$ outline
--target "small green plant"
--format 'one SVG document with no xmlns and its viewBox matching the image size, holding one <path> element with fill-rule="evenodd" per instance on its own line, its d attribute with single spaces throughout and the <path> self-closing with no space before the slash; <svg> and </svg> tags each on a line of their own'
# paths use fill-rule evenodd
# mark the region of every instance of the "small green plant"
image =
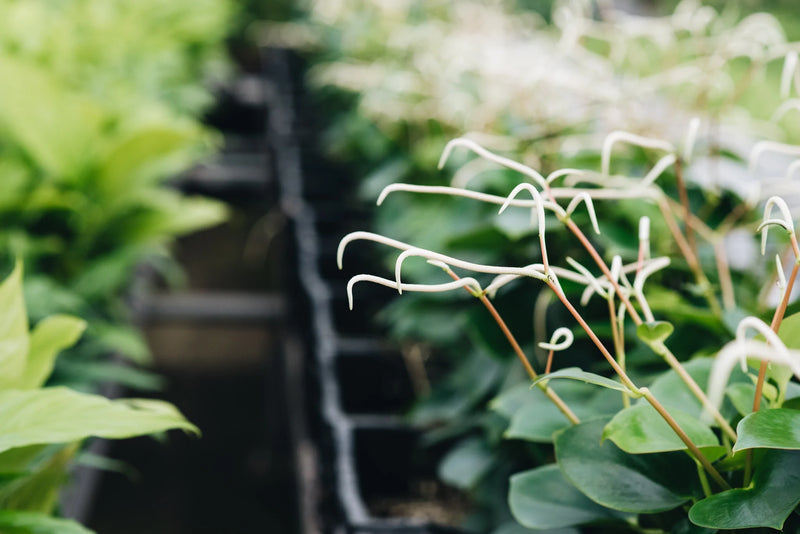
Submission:
<svg viewBox="0 0 800 534">
<path fill-rule="evenodd" d="M 506 392 L 494 402 L 512 414 L 508 435 L 536 442 L 552 440 L 556 462 L 512 476 L 508 502 L 516 519 L 528 528 L 545 529 L 599 523 L 622 523 L 635 530 L 676 528 L 680 524 L 711 529 L 781 528 L 800 502 L 800 482 L 798 478 L 800 411 L 794 409 L 800 390 L 791 378 L 800 376 L 800 314 L 786 316 L 800 263 L 800 251 L 789 206 L 777 195 L 766 200 L 761 223 L 754 229 L 762 234 L 762 251 L 766 251 L 768 228 L 778 226 L 789 237 L 788 252 L 794 261 L 787 280 L 778 254 L 779 299 L 769 324 L 746 312 L 751 306 L 736 301 L 736 288 L 722 282 L 731 279 L 727 249 L 713 246 L 731 227 L 723 223 L 712 227 L 693 214 L 687 194 L 675 201 L 659 185 L 659 177 L 671 166 L 680 191 L 684 160 L 670 142 L 614 131 L 603 145 L 600 172 L 565 168 L 546 177 L 531 168 L 489 152 L 472 141 L 457 139 L 446 147 L 442 164 L 456 146 L 466 147 L 491 162 L 514 170 L 530 178 L 503 197 L 456 187 L 394 184 L 385 189 L 377 202 L 399 192 L 463 197 L 500 206 L 500 212 L 511 206 L 530 210 L 537 227 L 542 262 L 516 267 L 469 261 L 364 231 L 350 234 L 340 244 L 339 263 L 348 244 L 355 240 L 374 241 L 400 250 L 393 279 L 364 274 L 353 277 L 347 287 L 351 304 L 356 283 L 368 281 L 404 291 L 435 292 L 465 288 L 488 308 L 528 373 L 529 385 Z M 647 280 L 678 259 L 651 256 L 650 243 L 663 237 L 650 235 L 650 217 L 640 218 L 637 257 L 627 265 L 619 254 L 607 261 L 573 218 L 579 204 L 585 204 L 593 231 L 600 235 L 603 218 L 595 214 L 594 202 L 606 204 L 633 199 L 655 206 L 691 277 L 694 298 L 683 289 L 673 289 L 676 308 L 689 297 L 706 302 L 711 344 L 694 353 L 676 355 L 669 346 L 677 325 L 657 318 L 648 300 Z M 490 300 L 521 278 L 532 278 L 545 284 L 607 364 L 612 376 L 573 366 L 538 375 Z M 611 154 L 616 143 L 623 142 L 665 153 L 643 179 L 610 175 Z M 548 212 L 580 243 L 599 274 L 572 258 L 555 258 L 549 253 L 546 235 L 551 227 Z M 402 282 L 403 264 L 413 257 L 423 258 L 455 279 L 449 282 L 420 284 Z M 610 344 L 598 335 L 598 322 L 586 320 L 569 295 L 582 287 L 581 303 L 587 305 L 595 294 L 607 302 Z M 668 367 L 659 374 L 627 361 L 629 346 L 646 347 Z M 604 401 L 557 387 L 565 378 L 618 393 Z M 574 337 L 563 333 L 564 324 L 542 348 L 550 351 L 545 370 L 559 366 L 553 352 L 568 349 Z M 707 275 L 699 254 L 704 249 L 713 251 L 715 272 Z M 697 123 L 691 122 L 683 157 L 691 159 Z M 756 161 L 765 148 L 794 151 L 785 145 L 757 144 L 751 157 Z M 734 337 L 720 347 L 712 345 L 720 330 L 730 329 Z M 562 422 L 548 415 L 540 399 L 553 404 Z M 532 195 L 531 201 L 517 198 L 523 191 Z M 588 358 L 585 367 L 596 370 L 597 364 Z M 485 282 L 477 280 L 480 275 L 494 275 Z M 668 274 L 662 274 L 662 285 L 669 282 Z M 470 272 L 463 279 L 455 270 Z"/>
<path fill-rule="evenodd" d="M 91 436 L 118 439 L 179 429 L 194 434 L 199 434 L 198 429 L 181 415 L 172 404 L 148 399 L 128 399 L 110 400 L 101 396 L 79 392 L 65 387 L 44 387 L 60 351 L 75 344 L 87 326 L 81 318 L 65 315 L 54 315 L 41 320 L 30 331 L 22 288 L 22 265 L 18 263 L 12 273 L 0 284 L 0 410 L 0 531 L 24 534 L 89 534 L 89 530 L 72 521 L 54 517 L 61 487 L 69 480 L 68 469 L 80 453 L 82 442 Z"/>
</svg>

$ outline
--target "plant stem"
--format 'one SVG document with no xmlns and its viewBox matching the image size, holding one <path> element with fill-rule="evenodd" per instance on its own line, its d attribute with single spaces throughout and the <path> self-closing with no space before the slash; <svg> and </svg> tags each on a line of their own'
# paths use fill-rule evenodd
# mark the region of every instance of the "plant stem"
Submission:
<svg viewBox="0 0 800 534">
<path fill-rule="evenodd" d="M 494 306 L 486 295 L 480 295 L 479 298 L 492 316 L 509 342 L 516 355 L 521 362 L 531 380 L 533 381 L 537 380 L 539 376 L 535 371 L 531 365 L 513 334 Z M 536 385 L 551 401 L 568 420 L 572 424 L 579 424 L 580 420 L 574 413 L 558 395 L 557 393 L 544 383 L 541 382 Z M 446 271 L 454 280 L 460 280 L 459 276 L 448 268 Z"/>
<path fill-rule="evenodd" d="M 692 214 L 688 194 L 683 177 L 682 161 L 679 157 L 674 164 L 675 173 L 679 196 L 684 211 L 685 231 L 689 247 L 692 251 L 696 258 L 698 254 L 697 245 L 693 229 L 689 222 Z"/>
<path fill-rule="evenodd" d="M 565 224 L 579 240 L 590 254 L 613 286 L 617 295 L 626 307 L 634 322 L 638 326 L 644 322 L 636 312 L 627 296 L 622 291 L 619 285 L 612 276 L 608 267 L 595 248 L 588 239 L 572 220 L 568 219 Z M 686 372 L 678 361 L 666 347 L 662 345 L 665 352 L 671 356 L 667 361 L 676 371 L 692 392 L 704 406 L 708 407 L 710 412 L 725 431 L 736 440 L 736 434 L 728 423 L 715 407 L 711 404 L 703 391 L 692 377 Z M 711 287 L 700 266 L 685 240 L 669 210 L 669 206 L 664 206 L 663 199 L 659 201 L 663 213 L 666 209 L 665 217 L 676 239 L 683 243 L 682 250 L 692 258 L 702 280 L 697 282 L 705 286 L 710 292 Z M 707 293 L 706 296 L 716 315 L 721 315 L 721 311 L 713 293 Z M 561 298 L 560 292 L 554 289 L 555 293 Z M 691 263 L 687 256 L 687 262 Z"/>
<path fill-rule="evenodd" d="M 612 332 L 612 337 L 614 345 L 617 362 L 622 369 L 626 371 L 625 353 L 624 342 L 622 338 L 622 325 L 617 322 L 616 312 L 613 294 L 609 294 L 609 298 L 607 300 L 609 309 L 610 321 Z M 626 408 L 630 406 L 630 399 L 628 395 L 623 392 L 622 397 L 623 406 Z"/>
<path fill-rule="evenodd" d="M 618 283 L 611 274 L 610 270 L 595 248 L 585 235 L 575 223 L 572 219 L 568 219 L 564 222 L 570 230 L 579 240 L 612 285 L 616 293 L 625 306 L 629 314 L 637 325 L 643 321 L 635 309 L 627 296 L 623 293 L 621 288 Z"/>
<path fill-rule="evenodd" d="M 726 435 L 735 442 L 737 438 L 737 434 L 715 406 L 710 403 L 706 395 L 673 354 L 661 341 L 657 341 L 650 344 L 651 348 L 667 362 L 689 388 L 690 390 L 701 403 L 706 410 L 712 415 Z"/>
<path fill-rule="evenodd" d="M 728 310 L 736 308 L 734 285 L 732 280 L 726 252 L 724 248 L 724 244 L 722 240 L 716 240 L 713 245 L 716 260 L 722 298 L 723 307 Z"/>
<path fill-rule="evenodd" d="M 679 248 L 695 278 L 697 285 L 703 289 L 703 293 L 712 311 L 717 317 L 721 316 L 722 311 L 713 292 L 710 282 L 703 271 L 701 266 L 685 237 L 678 226 L 667 202 L 663 197 L 658 199 L 658 204 L 664 219 Z"/>
<path fill-rule="evenodd" d="M 559 299 L 587 334 L 606 359 L 622 382 L 633 393 L 641 394 L 656 410 L 686 446 L 696 460 L 700 462 L 706 470 L 723 489 L 730 489 L 729 485 L 700 450 L 669 413 L 657 400 L 647 388 L 638 388 L 632 381 L 624 370 L 619 365 L 607 349 L 560 289 L 554 281 L 547 281 L 548 285 L 556 294 Z"/>
<path fill-rule="evenodd" d="M 781 301 L 774 313 L 770 328 L 777 334 L 785 314 L 792 291 L 800 268 L 800 249 L 798 245 L 796 234 L 791 234 L 792 246 L 796 259 Z M 765 384 L 768 361 L 762 360 L 759 368 L 759 372 L 755 390 L 753 405 L 753 412 L 759 411 L 760 407 L 764 383 Z M 745 463 L 744 482 L 745 486 L 749 485 L 751 478 L 752 471 L 753 451 L 748 449 Z"/>
<path fill-rule="evenodd" d="M 713 493 L 710 486 L 706 472 L 704 468 L 701 463 L 695 460 L 698 476 L 700 480 L 702 489 L 705 497 L 710 497 Z"/>
</svg>

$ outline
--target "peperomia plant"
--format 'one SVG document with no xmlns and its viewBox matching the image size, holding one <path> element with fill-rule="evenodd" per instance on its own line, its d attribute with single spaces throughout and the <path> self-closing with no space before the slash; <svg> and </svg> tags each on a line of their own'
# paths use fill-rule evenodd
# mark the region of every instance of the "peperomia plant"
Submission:
<svg viewBox="0 0 800 534">
<path fill-rule="evenodd" d="M 54 315 L 41 320 L 30 331 L 22 289 L 22 268 L 19 262 L 11 273 L 0 285 L 0 424 L 0 531 L 26 534 L 89 534 L 89 530 L 72 521 L 54 517 L 61 487 L 67 482 L 69 469 L 80 452 L 81 441 L 93 436 L 117 439 L 162 432 L 172 429 L 179 429 L 197 435 L 199 430 L 188 421 L 169 403 L 148 399 L 128 399 L 110 400 L 97 395 L 83 393 L 64 387 L 44 387 L 60 351 L 75 344 L 87 325 L 82 319 L 66 315 Z"/>
<path fill-rule="evenodd" d="M 378 203 L 399 192 L 464 197 L 473 201 L 528 210 L 538 230 L 539 262 L 518 266 L 494 265 L 463 259 L 366 231 L 349 234 L 340 243 L 339 263 L 350 242 L 367 239 L 399 250 L 392 279 L 366 274 L 354 276 L 347 287 L 351 303 L 355 284 L 367 281 L 404 291 L 436 292 L 466 289 L 489 310 L 527 372 L 528 383 L 506 390 L 493 404 L 511 417 L 507 437 L 553 443 L 555 461 L 512 476 L 508 500 L 515 519 L 528 528 L 547 529 L 608 523 L 612 532 L 623 527 L 638 530 L 782 528 L 800 502 L 799 443 L 800 411 L 795 410 L 800 390 L 791 377 L 800 377 L 800 314 L 786 316 L 800 265 L 800 254 L 790 208 L 779 195 L 766 199 L 761 223 L 752 230 L 762 233 L 762 251 L 766 251 L 768 229 L 777 225 L 788 237 L 787 254 L 794 262 L 787 279 L 780 253 L 777 257 L 778 296 L 767 323 L 758 316 L 757 303 L 742 302 L 731 272 L 729 255 L 743 253 L 718 245 L 738 219 L 697 216 L 692 201 L 706 200 L 688 193 L 682 171 L 694 155 L 698 123 L 692 120 L 680 151 L 666 140 L 619 132 L 610 133 L 603 145 L 599 170 L 566 168 L 544 176 L 532 168 L 493 153 L 470 140 L 456 139 L 445 148 L 442 165 L 456 147 L 465 147 L 490 162 L 513 170 L 528 178 L 505 197 L 459 187 L 394 184 L 383 190 Z M 518 280 L 527 278 L 540 281 L 571 316 L 541 348 L 549 351 L 544 374 L 538 374 L 491 300 L 506 290 L 525 291 Z M 659 217 L 641 217 L 634 258 L 604 254 L 574 219 L 583 203 L 593 234 L 602 235 L 603 214 L 617 204 L 633 201 L 654 206 Z M 660 318 L 648 299 L 653 278 L 661 274 L 658 298 L 675 304 L 665 315 L 684 318 L 707 331 L 690 353 L 676 353 L 675 330 L 684 326 Z M 642 178 L 610 174 L 613 149 L 621 141 L 661 155 Z M 403 265 L 416 256 L 443 270 L 453 281 L 422 284 L 403 282 Z M 586 263 L 548 253 L 553 217 L 586 252 Z M 604 365 L 587 356 L 587 344 L 579 346 L 584 355 L 583 368 L 558 365 L 574 344 L 573 329 L 592 345 Z M 606 325 L 600 324 L 593 312 L 587 317 L 574 303 L 576 292 L 585 307 L 595 295 L 606 302 Z M 667 237 L 680 255 L 651 257 L 651 242 L 663 243 Z M 756 144 L 750 159 L 757 160 L 765 149 L 794 153 L 795 147 L 765 142 Z M 688 278 L 670 278 L 670 263 L 682 264 Z M 649 350 L 655 358 L 631 362 L 631 351 Z M 587 394 L 587 388 L 611 390 L 612 395 Z M 650 234 L 657 221 L 667 236 Z M 764 286 L 774 285 L 771 277 L 763 270 Z M 580 387 L 561 386 L 565 380 L 577 381 Z M 661 186 L 669 172 L 671 187 Z M 698 210 L 714 212 L 707 202 Z M 742 217 L 750 209 L 737 207 Z"/>
</svg>

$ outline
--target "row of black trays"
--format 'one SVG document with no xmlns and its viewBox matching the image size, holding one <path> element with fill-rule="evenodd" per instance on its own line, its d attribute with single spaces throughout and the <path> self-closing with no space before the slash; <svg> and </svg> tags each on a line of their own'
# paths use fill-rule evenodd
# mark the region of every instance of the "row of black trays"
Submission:
<svg viewBox="0 0 800 534">
<path fill-rule="evenodd" d="M 297 274 L 287 287 L 287 299 L 294 322 L 295 341 L 286 358 L 304 358 L 305 370 L 296 385 L 305 391 L 295 402 L 304 404 L 294 432 L 298 451 L 307 451 L 310 442 L 314 445 L 316 464 L 309 466 L 306 457 L 298 458 L 304 532 L 425 534 L 463 532 L 442 522 L 448 504 L 436 504 L 443 491 L 435 480 L 436 452 L 418 446 L 423 433 L 406 422 L 403 415 L 413 402 L 414 392 L 402 352 L 375 333 L 374 318 L 392 292 L 379 286 L 360 285 L 355 311 L 348 311 L 346 288 L 348 279 L 371 262 L 366 247 L 349 248 L 343 271 L 336 267 L 336 250 L 339 240 L 349 231 L 366 228 L 368 210 L 355 199 L 353 178 L 324 162 L 315 152 L 313 114 L 304 109 L 305 97 L 302 91 L 303 62 L 287 50 L 264 49 L 265 70 L 273 85 L 269 91 L 268 134 L 281 205 L 290 222 L 294 248 L 289 271 Z"/>
</svg>

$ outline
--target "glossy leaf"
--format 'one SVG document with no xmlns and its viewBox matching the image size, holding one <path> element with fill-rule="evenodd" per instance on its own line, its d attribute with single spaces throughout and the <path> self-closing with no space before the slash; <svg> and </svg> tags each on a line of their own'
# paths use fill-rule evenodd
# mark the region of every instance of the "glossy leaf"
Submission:
<svg viewBox="0 0 800 534">
<path fill-rule="evenodd" d="M 563 528 L 606 520 L 618 519 L 620 514 L 593 502 L 568 482 L 557 465 L 548 465 L 513 475 L 510 480 L 509 503 L 511 511 L 517 521 L 527 527 L 537 529 L 548 529 Z"/>
<path fill-rule="evenodd" d="M 501 525 L 490 533 L 493 534 L 581 534 L 579 530 L 575 528 L 543 529 L 530 529 L 514 521 L 510 521 Z"/>
<path fill-rule="evenodd" d="M 637 336 L 647 343 L 663 342 L 673 333 L 674 327 L 671 323 L 664 321 L 653 321 L 655 322 L 642 323 L 637 328 Z"/>
<path fill-rule="evenodd" d="M 49 456 L 28 464 L 25 474 L 0 488 L 0 509 L 7 509 L 24 510 L 49 514 L 53 513 L 58 500 L 60 489 L 68 475 L 68 469 L 78 449 L 78 443 L 58 448 L 50 447 L 45 451 Z"/>
<path fill-rule="evenodd" d="M 623 410 L 616 414 L 603 431 L 603 439 L 609 439 L 624 451 L 634 454 L 650 453 L 683 450 L 687 450 L 686 446 L 666 422 L 650 404 L 640 403 Z M 697 419 L 686 413 L 674 409 L 669 412 L 680 426 L 698 447 L 714 447 L 719 446 L 718 439 L 712 430 Z"/>
<path fill-rule="evenodd" d="M 631 394 L 631 390 L 619 382 L 597 374 L 584 371 L 576 367 L 572 367 L 559 370 L 545 375 L 541 375 L 538 379 L 533 382 L 533 386 L 545 380 L 562 379 L 571 379 L 587 383 L 626 393 Z"/>
<path fill-rule="evenodd" d="M 555 447 L 557 460 L 566 478 L 590 499 L 606 507 L 632 513 L 652 513 L 670 510 L 684 503 L 696 492 L 695 483 L 697 479 L 696 468 L 692 460 L 683 452 L 671 452 L 648 455 L 634 455 L 626 453 L 609 440 L 601 442 L 601 438 L 608 419 L 604 418 L 573 425 L 555 436 Z"/>
<path fill-rule="evenodd" d="M 0 392 L 0 451 L 23 446 L 48 443 L 62 443 L 76 441 L 91 436 L 110 438 L 123 438 L 175 429 L 179 429 L 198 434 L 198 429 L 190 423 L 172 406 L 166 403 L 152 400 L 134 399 L 111 401 L 101 396 L 78 393 L 62 386 L 37 390 L 20 391 L 16 390 Z"/>
<path fill-rule="evenodd" d="M 505 437 L 545 443 L 552 442 L 554 432 L 569 427 L 570 423 L 565 417 L 538 387 L 528 388 L 528 401 L 514 413 Z M 550 386 L 574 412 L 582 420 L 615 413 L 622 407 L 621 395 L 616 391 L 598 388 L 582 382 L 568 381 L 558 381 Z"/>
<path fill-rule="evenodd" d="M 700 526 L 719 529 L 739 529 L 763 527 L 781 530 L 786 519 L 800 503 L 800 453 L 794 451 L 772 450 L 766 452 L 756 469 L 750 488 L 727 490 L 697 502 L 689 511 L 690 520 Z"/>
<path fill-rule="evenodd" d="M 438 466 L 438 475 L 440 479 L 452 486 L 464 489 L 469 489 L 475 486 L 491 467 L 494 459 L 491 450 L 483 439 L 475 437 L 467 439 L 461 442 L 446 455 Z"/>
<path fill-rule="evenodd" d="M 18 534 L 94 534 L 92 531 L 72 520 L 53 517 L 43 514 L 34 512 L 11 510 L 2 510 L 0 513 L 0 531 Z"/>
<path fill-rule="evenodd" d="M 738 439 L 732 450 L 736 451 L 753 448 L 794 449 L 800 449 L 800 411 L 781 408 L 765 410 L 749 414 L 740 421 L 737 427 Z"/>
<path fill-rule="evenodd" d="M 79 339 L 86 327 L 86 322 L 79 318 L 63 315 L 54 315 L 40 321 L 30 334 L 30 343 L 26 366 L 22 376 L 14 386 L 18 389 L 27 389 L 38 388 L 44 384 L 52 372 L 57 355 L 60 351 L 73 345 Z"/>
</svg>

